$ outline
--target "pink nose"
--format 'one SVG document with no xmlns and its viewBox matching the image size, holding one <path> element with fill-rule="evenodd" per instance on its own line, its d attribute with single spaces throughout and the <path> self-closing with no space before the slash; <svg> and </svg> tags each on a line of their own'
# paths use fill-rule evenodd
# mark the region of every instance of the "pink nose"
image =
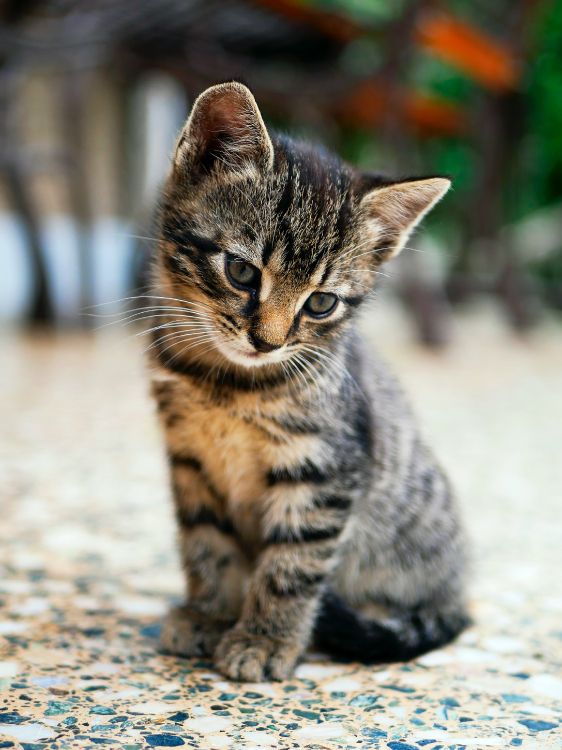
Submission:
<svg viewBox="0 0 562 750">
<path fill-rule="evenodd" d="M 262 339 L 257 336 L 253 333 L 249 331 L 248 337 L 250 341 L 257 351 L 267 353 L 265 352 L 270 352 L 280 348 L 283 344 L 273 344 Z"/>
</svg>

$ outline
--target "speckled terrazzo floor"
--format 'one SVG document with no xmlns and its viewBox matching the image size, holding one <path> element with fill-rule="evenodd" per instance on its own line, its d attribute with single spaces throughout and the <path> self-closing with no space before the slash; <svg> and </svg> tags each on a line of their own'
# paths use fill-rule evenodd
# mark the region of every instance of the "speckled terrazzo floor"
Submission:
<svg viewBox="0 0 562 750">
<path fill-rule="evenodd" d="M 411 346 L 397 314 L 378 312 L 372 321 L 382 333 L 380 346 L 406 381 L 426 428 L 458 486 L 475 547 L 473 609 L 476 625 L 452 646 L 405 665 L 376 668 L 336 664 L 311 655 L 287 684 L 236 685 L 223 680 L 209 663 L 182 661 L 157 653 L 158 621 L 168 602 L 181 593 L 162 452 L 142 374 L 139 345 L 121 336 L 26 338 L 5 333 L 0 340 L 0 748 L 176 747 L 231 748 L 389 748 L 393 750 L 500 747 L 560 748 L 562 633 L 560 504 L 562 499 L 562 331 L 547 324 L 527 342 L 510 340 L 494 316 L 478 313 L 459 323 L 454 347 L 439 357 Z"/>
</svg>

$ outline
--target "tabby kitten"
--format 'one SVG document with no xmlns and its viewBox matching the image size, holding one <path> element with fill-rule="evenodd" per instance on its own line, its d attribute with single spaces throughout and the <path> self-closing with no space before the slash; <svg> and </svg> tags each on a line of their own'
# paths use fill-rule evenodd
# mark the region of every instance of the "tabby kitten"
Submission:
<svg viewBox="0 0 562 750">
<path fill-rule="evenodd" d="M 162 643 L 165 650 L 187 656 L 213 655 L 218 668 L 232 680 L 286 679 L 309 643 L 340 657 L 376 662 L 409 659 L 451 640 L 467 625 L 463 599 L 465 556 L 462 532 L 448 481 L 420 436 L 399 388 L 383 364 L 368 355 L 355 328 L 356 314 L 371 292 L 379 264 L 399 253 L 412 229 L 449 188 L 449 180 L 438 177 L 393 182 L 360 173 L 326 152 L 268 133 L 251 92 L 241 84 L 231 83 L 208 88 L 196 101 L 178 143 L 163 198 L 153 294 L 157 307 L 152 355 L 153 389 L 166 437 L 187 591 L 187 605 L 171 610 L 163 626 Z"/>
</svg>

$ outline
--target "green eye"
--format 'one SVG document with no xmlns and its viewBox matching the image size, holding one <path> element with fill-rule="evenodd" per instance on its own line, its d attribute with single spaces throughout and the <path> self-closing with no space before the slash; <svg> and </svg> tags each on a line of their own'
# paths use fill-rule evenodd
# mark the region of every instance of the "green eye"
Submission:
<svg viewBox="0 0 562 750">
<path fill-rule="evenodd" d="M 335 294 L 318 292 L 310 295 L 304 305 L 304 309 L 313 316 L 319 317 L 326 316 L 334 310 L 338 301 L 338 299 Z"/>
<path fill-rule="evenodd" d="M 258 269 L 249 263 L 239 260 L 227 258 L 226 263 L 226 269 L 228 278 L 235 287 L 241 287 L 249 289 L 256 289 L 259 283 L 260 273 Z"/>
</svg>

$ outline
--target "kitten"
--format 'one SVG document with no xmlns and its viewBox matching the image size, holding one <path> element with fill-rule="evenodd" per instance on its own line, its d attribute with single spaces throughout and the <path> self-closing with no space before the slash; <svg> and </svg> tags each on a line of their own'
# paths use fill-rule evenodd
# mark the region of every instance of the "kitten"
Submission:
<svg viewBox="0 0 562 750">
<path fill-rule="evenodd" d="M 162 201 L 161 228 L 153 291 L 157 307 L 152 355 L 153 389 L 166 437 L 187 591 L 187 605 L 171 610 L 163 626 L 162 645 L 168 651 L 188 656 L 213 655 L 218 668 L 229 678 L 253 681 L 287 678 L 309 643 L 340 657 L 371 662 L 406 660 L 452 640 L 467 624 L 463 598 L 465 555 L 463 535 L 448 480 L 421 439 L 399 388 L 383 364 L 367 353 L 354 325 L 358 311 L 371 292 L 379 264 L 399 253 L 412 229 L 449 188 L 449 180 L 438 177 L 393 182 L 360 173 L 326 152 L 268 133 L 251 92 L 241 84 L 231 83 L 208 88 L 196 101 L 178 143 Z"/>
</svg>

